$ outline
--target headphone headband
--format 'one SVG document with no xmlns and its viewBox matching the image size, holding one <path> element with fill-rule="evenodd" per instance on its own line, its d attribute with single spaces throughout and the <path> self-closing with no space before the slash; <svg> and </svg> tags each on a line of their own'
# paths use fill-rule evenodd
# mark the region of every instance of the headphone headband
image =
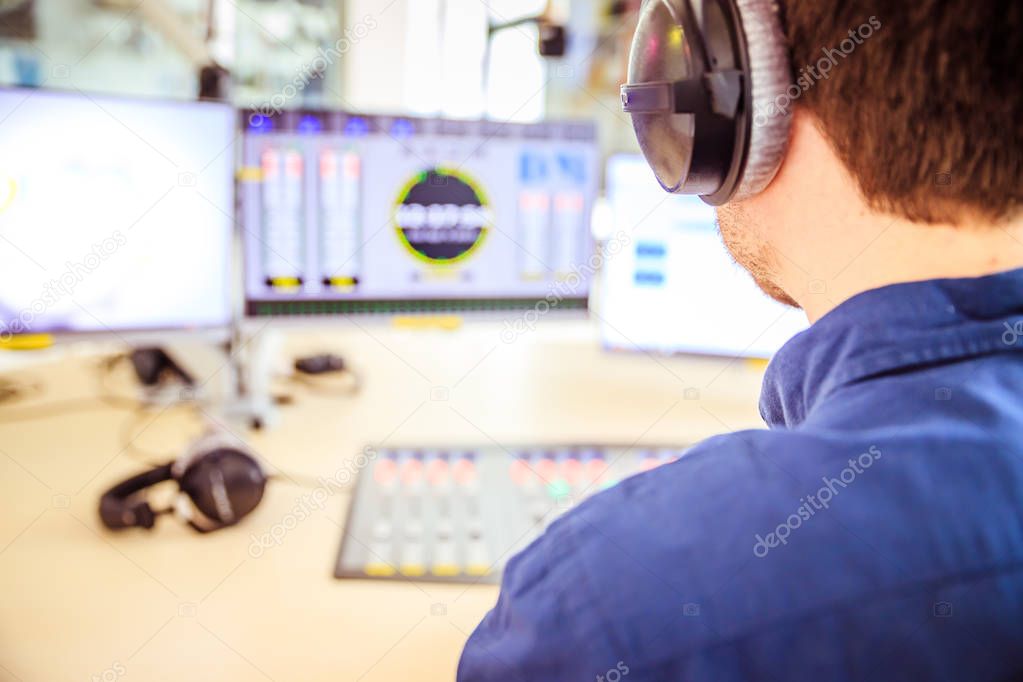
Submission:
<svg viewBox="0 0 1023 682">
<path fill-rule="evenodd" d="M 155 522 L 155 514 L 147 502 L 143 501 L 134 504 L 130 503 L 130 499 L 148 487 L 172 478 L 171 467 L 173 466 L 169 463 L 127 479 L 109 489 L 101 498 L 99 511 L 101 519 L 105 526 L 111 529 L 134 527 L 152 528 Z"/>
</svg>

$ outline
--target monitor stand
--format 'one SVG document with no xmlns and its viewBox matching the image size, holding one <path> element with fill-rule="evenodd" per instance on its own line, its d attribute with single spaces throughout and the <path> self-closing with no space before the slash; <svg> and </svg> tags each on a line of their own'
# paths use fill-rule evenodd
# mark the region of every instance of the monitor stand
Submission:
<svg viewBox="0 0 1023 682">
<path fill-rule="evenodd" d="M 224 401 L 221 409 L 226 419 L 256 430 L 275 427 L 279 420 L 279 409 L 274 399 L 272 382 L 275 360 L 280 357 L 283 342 L 282 336 L 277 330 L 266 328 L 248 338 L 240 328 L 236 328 L 232 341 L 228 361 L 234 381 L 234 390 L 229 400 Z"/>
<path fill-rule="evenodd" d="M 248 338 L 235 328 L 229 342 L 212 342 L 207 338 L 171 338 L 159 347 L 140 347 L 131 353 L 136 375 L 143 387 L 141 400 L 150 407 L 159 407 L 181 402 L 195 402 L 199 410 L 209 418 L 238 429 L 260 429 L 275 426 L 279 416 L 272 394 L 272 370 L 281 346 L 281 337 L 276 331 L 268 329 Z"/>
</svg>

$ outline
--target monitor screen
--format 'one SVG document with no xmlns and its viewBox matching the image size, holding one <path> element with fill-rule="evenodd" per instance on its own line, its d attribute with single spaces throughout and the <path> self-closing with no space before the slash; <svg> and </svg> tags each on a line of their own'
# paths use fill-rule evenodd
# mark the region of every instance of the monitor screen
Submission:
<svg viewBox="0 0 1023 682">
<path fill-rule="evenodd" d="M 590 279 L 586 263 L 591 255 L 590 214 L 598 183 L 595 129 L 591 123 L 520 124 L 405 118 L 305 111 L 279 114 L 243 112 L 244 146 L 240 191 L 245 250 L 246 311 L 253 316 L 505 310 L 535 306 L 540 299 L 554 300 L 553 310 L 586 308 Z"/>
<path fill-rule="evenodd" d="M 732 261 L 721 241 L 716 226 L 714 209 L 695 196 L 669 195 L 662 190 L 643 158 L 637 155 L 612 156 L 607 166 L 606 191 L 615 228 L 631 235 L 628 246 L 606 260 L 602 273 L 600 312 L 602 339 L 606 347 L 629 350 L 639 349 L 667 353 L 679 352 L 769 358 L 785 341 L 808 325 L 803 312 L 778 304 L 760 291 L 747 273 Z"/>
<path fill-rule="evenodd" d="M 234 114 L 228 105 L 122 99 L 89 94 L 4 89 L 0 96 L 0 334 L 55 332 L 117 332 L 137 330 L 210 328 L 226 325 L 231 317 L 230 274 L 234 194 Z"/>
</svg>

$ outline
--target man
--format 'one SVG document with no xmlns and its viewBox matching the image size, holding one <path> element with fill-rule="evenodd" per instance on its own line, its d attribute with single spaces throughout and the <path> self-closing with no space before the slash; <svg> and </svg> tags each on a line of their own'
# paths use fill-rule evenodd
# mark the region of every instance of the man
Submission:
<svg viewBox="0 0 1023 682">
<path fill-rule="evenodd" d="M 1000 680 L 1023 679 L 1023 269 L 1023 34 L 1023 9 L 1018 3 L 974 0 L 921 0 L 911 3 L 787 0 L 782 13 L 793 65 L 810 64 L 873 15 L 882 27 L 796 99 L 789 147 L 779 172 L 762 194 L 718 209 L 725 246 L 769 295 L 804 309 L 813 326 L 790 341 L 771 362 L 763 386 L 760 411 L 771 430 L 737 432 L 701 442 L 671 465 L 631 478 L 568 513 L 507 566 L 499 601 L 468 641 L 458 670 L 460 680 Z"/>
</svg>

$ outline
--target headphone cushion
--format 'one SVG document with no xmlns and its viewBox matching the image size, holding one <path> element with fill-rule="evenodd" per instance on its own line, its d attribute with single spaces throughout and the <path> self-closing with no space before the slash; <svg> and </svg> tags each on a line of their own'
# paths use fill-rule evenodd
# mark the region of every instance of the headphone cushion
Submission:
<svg viewBox="0 0 1023 682">
<path fill-rule="evenodd" d="M 733 201 L 749 198 L 766 188 L 776 175 L 786 152 L 791 124 L 791 112 L 778 110 L 777 103 L 793 83 L 786 39 L 782 28 L 777 0 L 735 0 L 746 42 L 749 61 L 749 77 L 751 82 L 750 131 L 745 166 L 733 197 Z"/>
</svg>

